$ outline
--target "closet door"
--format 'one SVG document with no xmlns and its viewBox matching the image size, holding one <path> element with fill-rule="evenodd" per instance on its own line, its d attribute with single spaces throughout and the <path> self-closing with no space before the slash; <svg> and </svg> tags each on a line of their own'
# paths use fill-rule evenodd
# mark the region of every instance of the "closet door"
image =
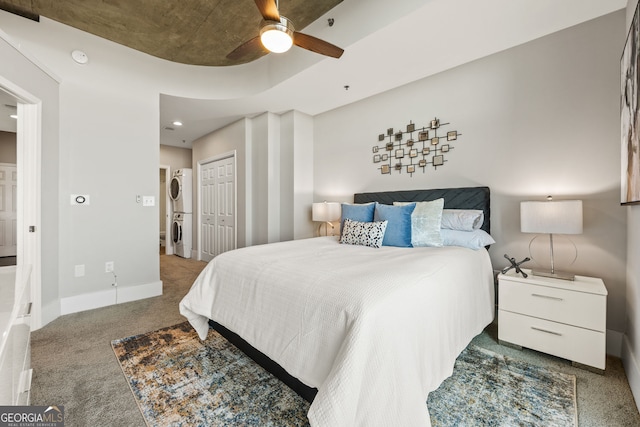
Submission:
<svg viewBox="0 0 640 427">
<path fill-rule="evenodd" d="M 214 257 L 222 253 L 236 248 L 236 212 L 235 157 L 232 156 L 208 162 L 201 165 L 201 180 L 200 184 L 201 200 L 200 218 L 201 222 L 201 260 L 209 261 Z"/>
</svg>

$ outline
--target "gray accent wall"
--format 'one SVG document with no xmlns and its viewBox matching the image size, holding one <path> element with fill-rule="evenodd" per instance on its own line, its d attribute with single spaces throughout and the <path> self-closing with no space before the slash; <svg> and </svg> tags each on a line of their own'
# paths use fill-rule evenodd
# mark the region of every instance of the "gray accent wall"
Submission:
<svg viewBox="0 0 640 427">
<path fill-rule="evenodd" d="M 519 204 L 525 200 L 543 200 L 548 194 L 560 199 L 582 199 L 584 203 L 584 234 L 572 236 L 579 253 L 575 264 L 567 268 L 579 274 L 603 278 L 609 293 L 608 308 L 609 350 L 620 355 L 621 337 L 625 330 L 625 299 L 627 255 L 627 213 L 620 205 L 619 62 L 624 42 L 625 11 L 620 11 L 458 67 L 442 73 L 315 117 L 314 176 L 315 200 L 351 201 L 353 193 L 359 192 L 483 185 L 491 187 L 492 233 L 497 243 L 489 249 L 494 268 L 506 267 L 505 253 L 522 260 L 529 252 L 528 247 L 533 235 L 520 233 Z M 372 146 L 378 145 L 377 136 L 388 128 L 401 129 L 412 120 L 419 128 L 435 117 L 452 124 L 447 128 L 462 133 L 446 157 L 447 162 L 436 170 L 430 167 L 409 177 L 406 172 L 383 175 L 373 162 Z"/>
</svg>

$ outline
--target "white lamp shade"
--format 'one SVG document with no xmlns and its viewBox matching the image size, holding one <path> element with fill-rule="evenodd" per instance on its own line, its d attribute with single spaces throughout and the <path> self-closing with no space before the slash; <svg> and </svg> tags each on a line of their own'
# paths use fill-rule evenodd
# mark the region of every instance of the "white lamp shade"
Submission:
<svg viewBox="0 0 640 427">
<path fill-rule="evenodd" d="M 527 201 L 521 202 L 520 212 L 521 216 L 521 232 L 526 233 L 563 234 L 581 234 L 583 230 L 582 200 L 564 200 L 562 201 Z"/>
<path fill-rule="evenodd" d="M 319 203 L 312 203 L 312 220 L 320 222 L 327 222 L 336 221 L 340 219 L 341 213 L 341 208 L 339 203 L 333 202 L 323 202 Z"/>
</svg>

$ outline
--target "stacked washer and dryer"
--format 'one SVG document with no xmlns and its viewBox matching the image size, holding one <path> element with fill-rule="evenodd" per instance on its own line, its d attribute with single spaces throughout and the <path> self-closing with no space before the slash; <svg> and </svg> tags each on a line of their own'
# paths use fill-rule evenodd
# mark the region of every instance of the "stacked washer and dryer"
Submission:
<svg viewBox="0 0 640 427">
<path fill-rule="evenodd" d="M 173 174 L 170 184 L 170 195 L 173 205 L 172 238 L 174 247 L 174 253 L 179 256 L 185 258 L 191 258 L 192 244 L 192 169 L 186 168 L 182 169 L 177 169 Z"/>
</svg>

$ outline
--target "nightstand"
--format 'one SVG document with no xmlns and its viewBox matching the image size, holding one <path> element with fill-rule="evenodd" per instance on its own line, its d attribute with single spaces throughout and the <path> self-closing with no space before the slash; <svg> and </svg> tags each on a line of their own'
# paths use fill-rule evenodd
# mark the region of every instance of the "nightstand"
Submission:
<svg viewBox="0 0 640 427">
<path fill-rule="evenodd" d="M 498 274 L 499 298 L 498 325 L 498 337 L 500 342 L 532 349 L 570 360 L 577 366 L 584 365 L 601 371 L 605 370 L 606 338 L 606 310 L 607 290 L 602 280 L 598 278 L 576 276 L 575 281 L 571 281 L 530 275 L 530 270 L 523 270 L 529 275 L 526 279 L 512 270 L 506 274 Z"/>
</svg>

